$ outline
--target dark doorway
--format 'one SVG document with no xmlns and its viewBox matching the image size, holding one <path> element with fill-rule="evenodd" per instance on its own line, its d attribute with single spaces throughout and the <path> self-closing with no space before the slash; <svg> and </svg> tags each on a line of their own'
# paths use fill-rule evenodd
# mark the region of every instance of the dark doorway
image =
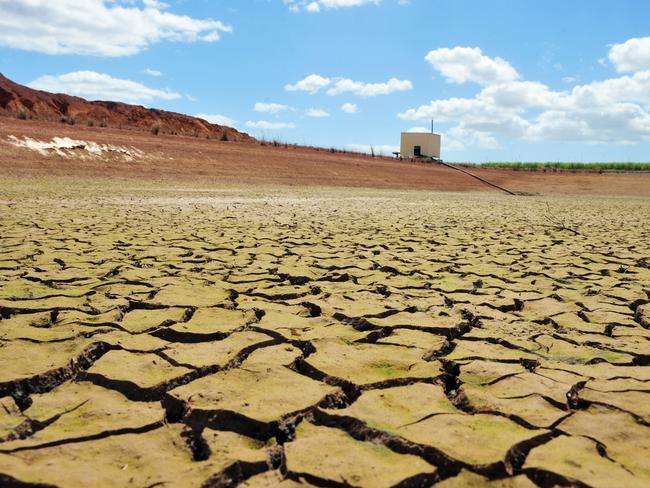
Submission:
<svg viewBox="0 0 650 488">
<path fill-rule="evenodd" d="M 414 146 L 414 156 L 416 157 L 420 157 L 421 155 L 421 146 L 417 145 L 418 146 Z"/>
</svg>

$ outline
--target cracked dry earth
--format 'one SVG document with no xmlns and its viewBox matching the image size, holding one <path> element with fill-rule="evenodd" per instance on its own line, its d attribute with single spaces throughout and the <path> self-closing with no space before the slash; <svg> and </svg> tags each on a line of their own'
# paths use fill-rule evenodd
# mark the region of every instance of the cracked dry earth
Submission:
<svg viewBox="0 0 650 488">
<path fill-rule="evenodd" d="M 0 195 L 0 486 L 100 486 L 430 486 L 649 486 L 650 474 L 650 200 L 582 199 L 330 190 L 277 191 L 143 192 L 97 188 L 73 199 L 64 189 L 50 189 L 42 197 L 33 189 L 3 190 Z"/>
</svg>

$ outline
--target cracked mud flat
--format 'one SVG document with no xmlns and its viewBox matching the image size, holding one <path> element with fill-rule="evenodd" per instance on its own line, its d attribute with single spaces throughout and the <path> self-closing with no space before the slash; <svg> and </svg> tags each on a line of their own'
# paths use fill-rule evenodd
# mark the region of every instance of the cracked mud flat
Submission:
<svg viewBox="0 0 650 488">
<path fill-rule="evenodd" d="M 230 190 L 223 192 L 141 191 L 99 186 L 83 190 L 35 184 L 0 189 L 0 486 L 18 486 L 401 486 L 649 486 L 650 471 L 650 200 L 560 199 L 346 190 Z"/>
</svg>

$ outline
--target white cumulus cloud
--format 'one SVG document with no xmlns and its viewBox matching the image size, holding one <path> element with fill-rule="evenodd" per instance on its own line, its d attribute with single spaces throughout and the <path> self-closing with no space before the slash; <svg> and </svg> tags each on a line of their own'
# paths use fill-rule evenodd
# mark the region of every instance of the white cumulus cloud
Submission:
<svg viewBox="0 0 650 488">
<path fill-rule="evenodd" d="M 211 124 L 222 125 L 230 127 L 235 127 L 238 122 L 227 116 L 219 114 L 208 114 L 200 113 L 195 115 L 197 116 L 195 117 L 205 120 Z"/>
<path fill-rule="evenodd" d="M 613 45 L 610 49 L 608 57 L 618 72 L 632 72 L 644 70 L 650 70 L 650 37 L 644 37 L 642 38 L 632 38 L 623 43 Z"/>
<path fill-rule="evenodd" d="M 253 128 L 264 130 L 271 130 L 292 129 L 296 127 L 293 123 L 278 122 L 274 122 L 263 120 L 257 121 L 247 121 L 246 126 Z"/>
<path fill-rule="evenodd" d="M 498 57 L 491 58 L 483 54 L 479 47 L 462 47 L 458 46 L 451 48 L 441 48 L 430 51 L 424 58 L 449 82 L 456 83 L 474 82 L 485 86 L 493 84 L 517 80 L 520 74 L 506 61 Z"/>
<path fill-rule="evenodd" d="M 644 65 L 640 62 L 641 56 L 634 56 L 635 63 L 633 70 L 630 57 L 622 66 L 622 57 L 616 58 L 619 68 L 635 71 L 631 74 L 583 84 L 576 84 L 571 89 L 555 90 L 541 82 L 512 79 L 496 82 L 494 77 L 484 78 L 483 86 L 474 97 L 455 97 L 432 100 L 428 103 L 398 113 L 399 118 L 410 121 L 433 121 L 438 124 L 452 124 L 446 134 L 459 146 L 475 146 L 489 149 L 498 147 L 500 137 L 532 141 L 560 141 L 599 144 L 627 144 L 650 140 L 650 68 L 638 71 Z"/>
<path fill-rule="evenodd" d="M 349 103 L 345 103 L 341 106 L 341 110 L 346 113 L 350 114 L 354 114 L 359 112 L 358 106 L 356 104 L 347 102 Z"/>
<path fill-rule="evenodd" d="M 18 49 L 55 55 L 62 54 L 73 54 L 115 57 L 133 55 L 156 43 L 163 41 L 190 42 L 198 41 L 211 42 L 219 40 L 222 33 L 232 32 L 231 27 L 217 20 L 209 19 L 198 19 L 169 12 L 166 4 L 152 0 L 137 1 L 113 0 L 0 0 L 0 45 Z"/>
<path fill-rule="evenodd" d="M 389 156 L 394 152 L 399 152 L 401 147 L 394 145 L 389 145 L 381 144 L 377 145 L 365 144 L 348 144 L 344 147 L 351 151 L 360 152 L 370 154 Z"/>
<path fill-rule="evenodd" d="M 146 68 L 142 70 L 142 73 L 149 75 L 149 76 L 158 77 L 162 76 L 162 72 L 158 70 L 147 68 Z"/>
<path fill-rule="evenodd" d="M 312 13 L 316 13 L 320 12 L 320 5 L 317 1 L 313 1 L 304 6 L 305 10 Z"/>
<path fill-rule="evenodd" d="M 305 111 L 305 115 L 308 117 L 317 118 L 324 118 L 329 117 L 330 114 L 326 111 L 321 109 L 310 108 Z"/>
<path fill-rule="evenodd" d="M 312 13 L 317 13 L 321 11 L 321 9 L 336 9 L 362 6 L 370 4 L 378 5 L 381 0 L 284 0 L 285 3 L 291 11 L 296 12 L 303 10 Z"/>
<path fill-rule="evenodd" d="M 351 93 L 363 97 L 372 97 L 382 95 L 387 95 L 396 92 L 414 89 L 411 80 L 402 80 L 395 78 L 390 78 L 387 82 L 373 83 L 368 83 L 345 78 L 332 78 L 326 77 L 316 74 L 312 74 L 293 84 L 289 84 L 285 85 L 285 91 L 304 91 L 313 95 L 317 93 L 322 89 L 328 87 L 327 94 L 333 96 L 345 93 Z"/>
<path fill-rule="evenodd" d="M 276 103 L 271 103 L 257 102 L 254 106 L 254 111 L 264 113 L 270 113 L 275 114 L 290 109 L 287 105 Z"/>
<path fill-rule="evenodd" d="M 315 74 L 311 74 L 300 80 L 294 84 L 289 84 L 285 85 L 285 91 L 304 91 L 309 93 L 314 94 L 330 84 L 332 80 L 328 78 Z"/>
<path fill-rule="evenodd" d="M 180 99 L 181 95 L 173 91 L 151 88 L 137 82 L 125 79 L 114 78 L 109 75 L 92 71 L 78 71 L 60 75 L 46 75 L 38 78 L 27 85 L 32 88 L 57 93 L 64 93 L 84 98 L 90 100 L 119 101 L 127 103 L 143 103 L 150 102 L 156 99 L 169 100 Z"/>
<path fill-rule="evenodd" d="M 400 80 L 396 78 L 390 78 L 387 82 L 377 83 L 367 83 L 356 81 L 349 79 L 340 79 L 336 81 L 332 87 L 328 89 L 327 94 L 332 96 L 347 93 L 351 93 L 363 97 L 372 97 L 382 95 L 387 95 L 395 92 L 411 90 L 413 86 L 412 82 L 408 80 Z"/>
</svg>

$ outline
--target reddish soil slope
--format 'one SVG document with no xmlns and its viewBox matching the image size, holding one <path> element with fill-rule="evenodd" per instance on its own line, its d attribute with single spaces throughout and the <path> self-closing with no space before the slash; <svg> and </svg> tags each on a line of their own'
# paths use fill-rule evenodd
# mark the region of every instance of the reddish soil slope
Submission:
<svg viewBox="0 0 650 488">
<path fill-rule="evenodd" d="M 348 153 L 332 153 L 326 150 L 266 145 L 178 136 L 162 135 L 133 131 L 0 117 L 0 173 L 5 177 L 107 178 L 203 185 L 230 184 L 312 185 L 430 190 L 437 191 L 498 191 L 468 176 L 437 164 L 415 163 Z M 470 171 L 512 191 L 548 194 L 612 195 L 650 197 L 650 174 L 546 173 L 536 173 L 477 168 Z M 54 154 L 43 155 L 27 149 L 13 146 L 8 142 L 11 135 L 45 141 L 64 136 L 80 140 L 137 148 L 145 153 L 145 157 L 130 161 L 108 155 L 97 158 L 64 157 Z"/>
<path fill-rule="evenodd" d="M 208 138 L 242 141 L 254 141 L 253 137 L 229 127 L 209 123 L 205 120 L 176 113 L 117 102 L 101 101 L 90 102 L 82 98 L 61 94 L 56 94 L 32 89 L 14 82 L 0 74 L 0 115 L 7 115 L 21 118 L 51 121 L 62 121 L 72 124 L 78 124 L 141 130 Z"/>
</svg>

